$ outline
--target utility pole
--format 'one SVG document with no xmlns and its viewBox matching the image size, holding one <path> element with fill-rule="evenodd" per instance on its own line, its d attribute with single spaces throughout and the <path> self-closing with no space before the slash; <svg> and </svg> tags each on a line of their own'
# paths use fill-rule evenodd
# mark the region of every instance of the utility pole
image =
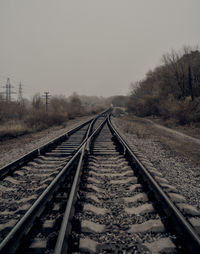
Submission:
<svg viewBox="0 0 200 254">
<path fill-rule="evenodd" d="M 10 85 L 10 80 L 8 77 L 7 79 L 6 88 L 5 86 L 6 90 L 6 102 L 10 102 L 11 98 L 10 91 L 11 93 L 11 87 L 10 89 L 11 83 Z"/>
<path fill-rule="evenodd" d="M 48 110 L 49 98 L 50 97 L 49 92 L 44 92 L 45 96 L 44 94 L 45 99 L 46 111 L 47 114 L 48 112 Z"/>
</svg>

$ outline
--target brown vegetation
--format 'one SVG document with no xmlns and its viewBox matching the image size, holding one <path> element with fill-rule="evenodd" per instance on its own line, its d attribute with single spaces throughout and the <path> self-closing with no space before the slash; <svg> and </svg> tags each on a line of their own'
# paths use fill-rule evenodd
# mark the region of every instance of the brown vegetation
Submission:
<svg viewBox="0 0 200 254">
<path fill-rule="evenodd" d="M 200 123 L 200 52 L 197 50 L 193 50 L 185 47 L 180 53 L 173 51 L 169 54 L 165 54 L 162 59 L 163 64 L 152 71 L 148 72 L 144 80 L 135 83 L 132 87 L 131 95 L 129 96 L 127 104 L 129 112 L 133 112 L 139 116 L 149 116 L 153 115 L 162 117 L 166 119 L 173 118 L 181 124 L 187 124 L 193 122 Z"/>
<path fill-rule="evenodd" d="M 95 106 L 95 102 L 91 104 L 89 100 L 87 104 L 82 103 L 82 97 L 74 94 L 68 98 L 61 96 L 53 96 L 49 101 L 48 108 L 47 108 L 44 100 L 39 94 L 35 94 L 31 101 L 23 100 L 19 102 L 15 101 L 6 101 L 1 96 L 0 101 L 0 140 L 4 139 L 11 138 L 28 133 L 40 130 L 56 125 L 66 125 L 67 120 L 75 118 L 75 117 L 93 114 L 102 111 L 107 105 L 103 99 Z"/>
</svg>

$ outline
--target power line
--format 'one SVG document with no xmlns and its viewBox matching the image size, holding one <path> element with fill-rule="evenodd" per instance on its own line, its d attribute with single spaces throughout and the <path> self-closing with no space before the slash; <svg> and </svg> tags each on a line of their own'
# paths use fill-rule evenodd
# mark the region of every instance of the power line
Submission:
<svg viewBox="0 0 200 254">
<path fill-rule="evenodd" d="M 10 83 L 11 81 L 13 85 L 13 82 L 16 86 L 18 84 L 20 79 L 18 81 L 16 78 L 12 77 L 9 75 Z M 5 82 L 6 82 L 8 76 L 0 75 L 0 81 Z"/>
</svg>

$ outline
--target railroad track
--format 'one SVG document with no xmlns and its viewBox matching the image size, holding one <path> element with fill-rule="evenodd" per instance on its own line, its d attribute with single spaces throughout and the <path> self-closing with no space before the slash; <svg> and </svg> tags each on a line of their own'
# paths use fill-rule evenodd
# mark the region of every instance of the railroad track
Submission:
<svg viewBox="0 0 200 254">
<path fill-rule="evenodd" d="M 51 168 L 57 171 L 50 181 L 45 182 L 46 188 L 26 213 L 12 229 L 3 240 L 0 246 L 0 253 L 101 253 L 200 253 L 200 241 L 198 233 L 200 218 L 200 214 L 194 207 L 187 205 L 186 201 L 183 196 L 179 195 L 174 187 L 169 184 L 155 168 L 137 151 L 133 151 L 117 132 L 108 118 L 99 117 L 94 124 L 89 127 L 79 143 L 85 138 L 81 145 L 74 153 L 62 155 L 64 148 L 52 149 L 52 152 L 59 151 L 59 161 L 62 157 L 66 164 L 60 168 L 55 166 Z M 18 170 L 13 174 L 21 177 L 23 170 Z M 47 158 L 51 158 L 52 154 L 46 153 Z M 43 166 L 38 170 L 43 175 Z M 7 213 L 8 219 L 11 214 Z"/>
<path fill-rule="evenodd" d="M 0 185 L 0 193 L 1 197 L 0 202 L 0 242 L 4 239 L 11 230 L 24 215 L 37 199 L 44 191 L 47 187 L 59 173 L 65 165 L 69 162 L 73 155 L 80 146 L 86 136 L 96 128 L 96 122 L 100 123 L 104 120 L 106 114 L 103 113 L 95 118 L 90 120 L 71 130 L 65 134 L 54 139 L 43 146 L 38 148 L 6 166 L 0 169 L 0 176 L 1 180 Z"/>
</svg>

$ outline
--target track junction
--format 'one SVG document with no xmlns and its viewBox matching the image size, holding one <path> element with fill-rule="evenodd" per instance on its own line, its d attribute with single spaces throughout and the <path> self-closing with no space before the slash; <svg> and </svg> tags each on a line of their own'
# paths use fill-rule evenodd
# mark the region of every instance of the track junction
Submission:
<svg viewBox="0 0 200 254">
<path fill-rule="evenodd" d="M 0 253 L 118 253 L 200 253 L 200 241 L 199 232 L 200 212 L 193 207 L 188 205 L 186 201 L 166 179 L 138 151 L 132 149 L 112 124 L 110 116 L 110 109 L 100 115 L 28 154 L 0 170 L 1 182 L 0 186 L 1 196 L 0 207 L 1 211 L 0 220 L 0 236 L 2 241 L 0 245 Z"/>
</svg>

